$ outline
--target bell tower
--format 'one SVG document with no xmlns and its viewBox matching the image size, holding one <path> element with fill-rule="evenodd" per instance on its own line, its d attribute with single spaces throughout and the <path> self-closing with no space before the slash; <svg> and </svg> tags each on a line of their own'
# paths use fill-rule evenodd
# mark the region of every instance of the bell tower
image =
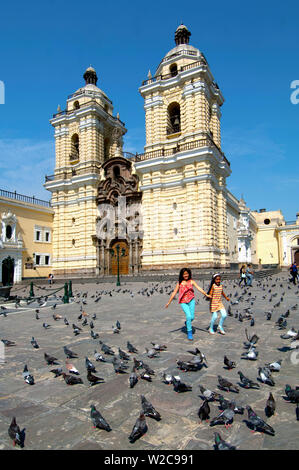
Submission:
<svg viewBox="0 0 299 470">
<path fill-rule="evenodd" d="M 139 90 L 144 100 L 146 132 L 145 152 L 136 159 L 135 168 L 140 180 L 140 189 L 142 193 L 143 225 L 144 230 L 142 260 L 143 270 L 178 268 L 184 265 L 198 267 L 227 266 L 229 262 L 228 247 L 226 197 L 226 178 L 231 174 L 230 165 L 221 149 L 220 112 L 224 99 L 202 52 L 189 44 L 190 32 L 185 25 L 180 25 L 175 32 L 175 47 L 166 54 L 159 64 L 154 76 L 149 73 Z"/>
<path fill-rule="evenodd" d="M 124 123 L 117 117 L 113 116 L 113 103 L 97 85 L 98 78 L 95 69 L 89 66 L 83 76 L 86 84 L 68 97 L 65 111 L 58 108 L 57 112 L 50 121 L 55 131 L 55 144 L 56 162 L 54 175 L 46 177 L 45 188 L 52 192 L 51 204 L 55 211 L 53 226 L 53 271 L 55 275 L 76 274 L 92 274 L 96 273 L 97 257 L 97 250 L 92 237 L 96 229 L 98 187 L 103 173 L 102 164 L 109 159 L 121 155 L 123 142 L 122 138 L 126 131 Z"/>
</svg>

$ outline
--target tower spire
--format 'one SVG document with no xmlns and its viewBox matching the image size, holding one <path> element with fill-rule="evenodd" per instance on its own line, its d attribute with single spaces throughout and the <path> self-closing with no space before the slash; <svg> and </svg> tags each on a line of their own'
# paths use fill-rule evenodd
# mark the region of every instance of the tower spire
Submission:
<svg viewBox="0 0 299 470">
<path fill-rule="evenodd" d="M 86 83 L 86 85 L 90 84 L 97 85 L 97 82 L 98 78 L 95 69 L 91 66 L 87 68 L 83 76 L 84 79 Z"/>
<path fill-rule="evenodd" d="M 190 31 L 189 31 L 185 25 L 181 24 L 177 29 L 175 33 L 175 41 L 177 46 L 181 44 L 189 44 L 189 38 L 191 35 Z"/>
</svg>

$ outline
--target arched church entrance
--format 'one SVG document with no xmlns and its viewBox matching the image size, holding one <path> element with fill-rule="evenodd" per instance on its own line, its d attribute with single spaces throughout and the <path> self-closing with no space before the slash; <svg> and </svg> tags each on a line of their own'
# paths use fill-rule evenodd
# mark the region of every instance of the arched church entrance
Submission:
<svg viewBox="0 0 299 470">
<path fill-rule="evenodd" d="M 295 261 L 298 267 L 299 265 L 299 250 L 297 250 L 294 254 L 294 263 Z"/>
<path fill-rule="evenodd" d="M 109 267 L 110 265 L 109 274 L 112 275 L 117 275 L 118 255 L 119 252 L 119 274 L 124 275 L 129 273 L 129 248 L 128 244 L 126 240 L 115 240 L 111 242 L 109 251 L 110 255 L 110 260 Z"/>
<path fill-rule="evenodd" d="M 13 285 L 14 275 L 14 259 L 9 256 L 3 260 L 2 263 L 2 282 L 3 286 L 12 285 Z"/>
</svg>

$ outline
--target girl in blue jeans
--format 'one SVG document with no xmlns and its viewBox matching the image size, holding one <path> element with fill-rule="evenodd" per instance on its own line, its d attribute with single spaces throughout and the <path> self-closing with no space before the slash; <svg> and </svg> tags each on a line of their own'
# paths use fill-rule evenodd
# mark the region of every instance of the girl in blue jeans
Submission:
<svg viewBox="0 0 299 470">
<path fill-rule="evenodd" d="M 191 270 L 188 268 L 182 268 L 179 274 L 179 281 L 176 286 L 168 302 L 164 307 L 167 308 L 179 290 L 179 302 L 186 316 L 186 320 L 187 336 L 189 340 L 193 341 L 192 330 L 192 322 L 194 318 L 195 306 L 195 297 L 193 287 L 194 285 L 198 290 L 198 291 L 206 296 L 206 297 L 211 298 L 204 290 L 200 288 L 192 278 Z"/>
</svg>

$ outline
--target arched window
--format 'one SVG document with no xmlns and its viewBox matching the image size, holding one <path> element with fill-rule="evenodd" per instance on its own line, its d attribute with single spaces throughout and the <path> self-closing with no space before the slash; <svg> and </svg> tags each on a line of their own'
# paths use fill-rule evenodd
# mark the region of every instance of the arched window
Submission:
<svg viewBox="0 0 299 470">
<path fill-rule="evenodd" d="M 75 101 L 73 107 L 74 105 L 74 109 L 79 109 L 80 107 L 79 101 Z"/>
<path fill-rule="evenodd" d="M 171 134 L 175 133 L 180 132 L 181 128 L 180 107 L 179 103 L 173 102 L 175 103 L 171 103 L 168 107 L 168 117 L 167 130 L 167 134 Z"/>
<path fill-rule="evenodd" d="M 71 157 L 79 159 L 79 138 L 78 134 L 74 134 L 72 137 L 71 147 L 71 151 L 72 151 Z"/>
<path fill-rule="evenodd" d="M 172 76 L 176 76 L 178 72 L 177 68 L 177 64 L 172 64 L 170 67 L 170 72 Z"/>
<path fill-rule="evenodd" d="M 7 225 L 6 228 L 6 237 L 9 241 L 11 239 L 12 235 L 12 229 L 11 225 Z"/>
</svg>

